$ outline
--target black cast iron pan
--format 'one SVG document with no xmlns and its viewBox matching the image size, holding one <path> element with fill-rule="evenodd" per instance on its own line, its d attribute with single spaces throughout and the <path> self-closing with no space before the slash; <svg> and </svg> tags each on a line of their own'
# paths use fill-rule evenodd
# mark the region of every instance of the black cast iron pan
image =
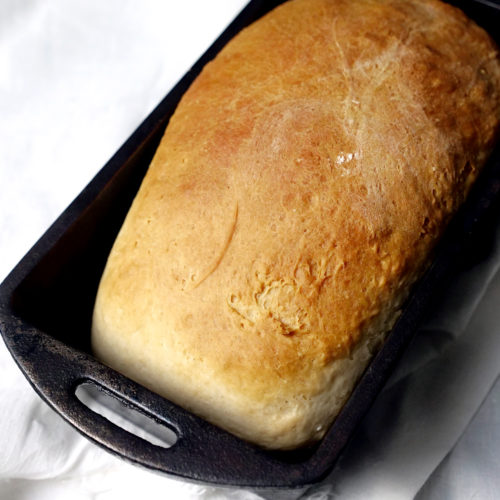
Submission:
<svg viewBox="0 0 500 500">
<path fill-rule="evenodd" d="M 499 200 L 500 184 L 500 147 L 496 150 L 466 203 L 450 226 L 437 251 L 434 263 L 416 287 L 401 316 L 382 349 L 367 369 L 348 402 L 323 440 L 313 448 L 290 452 L 269 452 L 247 443 L 204 421 L 98 362 L 90 353 L 90 329 L 93 304 L 99 280 L 112 244 L 154 153 L 165 127 L 181 96 L 206 63 L 240 30 L 281 2 L 275 1 L 253 0 L 166 97 L 68 208 L 61 215 L 10 274 L 0 287 L 0 330 L 13 357 L 38 394 L 81 433 L 109 451 L 137 464 L 181 478 L 213 484 L 255 487 L 299 487 L 319 481 L 327 474 L 394 367 L 432 301 L 442 290 L 460 258 Z M 178 439 L 169 449 L 155 445 L 117 426 L 91 410 L 76 397 L 75 392 L 83 383 L 92 385 L 172 430 Z M 494 0 L 463 0 L 453 2 L 484 27 L 499 41 L 500 5 Z"/>
</svg>

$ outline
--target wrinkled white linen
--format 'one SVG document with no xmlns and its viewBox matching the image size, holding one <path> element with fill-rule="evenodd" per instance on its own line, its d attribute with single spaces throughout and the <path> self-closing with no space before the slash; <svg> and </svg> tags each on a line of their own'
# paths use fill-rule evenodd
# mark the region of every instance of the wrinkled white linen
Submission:
<svg viewBox="0 0 500 500">
<path fill-rule="evenodd" d="M 328 479 L 307 491 L 287 491 L 280 494 L 199 486 L 158 475 L 121 461 L 84 439 L 38 398 L 0 342 L 0 498 L 9 500 L 110 499 L 148 498 L 209 499 L 307 498 L 408 499 L 415 497 L 459 498 L 468 483 L 477 498 L 494 498 L 491 493 L 500 490 L 497 450 L 500 415 L 499 389 L 493 391 L 476 418 L 470 423 L 499 374 L 500 336 L 498 303 L 500 298 L 499 247 L 497 242 L 485 258 L 457 276 L 446 297 L 422 329 Z M 242 0 L 164 2 L 159 0 L 24 0 L 3 0 L 0 4 L 0 275 L 1 280 L 36 240 L 242 7 Z M 480 482 L 475 463 L 481 457 Z"/>
</svg>

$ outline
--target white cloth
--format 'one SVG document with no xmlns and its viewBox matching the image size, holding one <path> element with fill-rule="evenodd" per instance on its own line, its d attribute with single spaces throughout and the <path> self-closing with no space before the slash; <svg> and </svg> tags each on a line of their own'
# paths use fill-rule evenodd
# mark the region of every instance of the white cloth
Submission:
<svg viewBox="0 0 500 500">
<path fill-rule="evenodd" d="M 153 0 L 1 0 L 0 11 L 0 281 L 30 247 L 243 6 L 244 0 L 184 0 L 180 2 Z M 328 480 L 306 492 L 284 491 L 279 497 L 293 498 L 303 493 L 306 498 L 378 498 L 382 499 L 439 498 L 493 498 L 500 489 L 500 468 L 496 454 L 500 440 L 500 383 L 496 387 L 470 426 L 471 420 L 499 375 L 500 315 L 496 305 L 500 297 L 499 248 L 496 243 L 487 257 L 458 276 L 449 293 L 413 343 Z M 113 457 L 79 435 L 38 398 L 15 365 L 2 342 L 0 347 L 0 498 L 10 500 L 111 499 L 164 498 L 240 499 L 277 498 L 276 494 L 193 485 L 148 472 Z M 480 456 L 481 471 L 475 467 Z"/>
</svg>

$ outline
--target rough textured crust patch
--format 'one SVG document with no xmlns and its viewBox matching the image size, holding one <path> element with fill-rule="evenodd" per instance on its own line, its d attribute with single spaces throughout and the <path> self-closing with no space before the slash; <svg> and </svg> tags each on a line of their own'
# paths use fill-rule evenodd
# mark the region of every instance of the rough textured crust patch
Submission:
<svg viewBox="0 0 500 500">
<path fill-rule="evenodd" d="M 457 10 L 435 0 L 291 0 L 240 33 L 204 70 L 186 93 L 176 111 L 113 248 L 101 282 L 95 306 L 92 341 L 96 355 L 112 367 L 247 440 L 272 448 L 293 448 L 322 437 L 350 393 L 355 382 L 393 324 L 413 284 L 426 266 L 433 246 L 464 197 L 492 148 L 500 116 L 500 70 L 498 52 L 486 34 Z"/>
</svg>

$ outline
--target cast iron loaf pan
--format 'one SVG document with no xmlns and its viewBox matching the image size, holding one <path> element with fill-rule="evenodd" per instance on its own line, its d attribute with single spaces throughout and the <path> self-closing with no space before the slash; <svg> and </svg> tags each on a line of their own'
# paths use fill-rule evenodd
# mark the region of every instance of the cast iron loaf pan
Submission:
<svg viewBox="0 0 500 500">
<path fill-rule="evenodd" d="M 253 0 L 240 14 L 49 229 L 10 274 L 0 287 L 0 329 L 13 358 L 39 395 L 82 434 L 107 450 L 136 464 L 180 478 L 198 482 L 249 487 L 299 487 L 319 481 L 330 471 L 343 448 L 387 379 L 433 299 L 453 273 L 473 234 L 477 240 L 478 230 L 490 216 L 499 199 L 500 185 L 500 148 L 497 149 L 459 214 L 454 218 L 437 250 L 433 264 L 417 285 L 400 318 L 381 350 L 369 366 L 347 403 L 322 441 L 312 448 L 280 453 L 263 450 L 239 439 L 195 416 L 100 363 L 91 355 L 90 344 L 91 315 L 98 283 L 113 242 L 159 142 L 165 127 L 181 96 L 206 63 L 240 30 L 277 5 L 279 1 Z M 82 384 L 90 384 L 171 429 L 178 439 L 170 449 L 154 445 L 114 424 L 91 410 L 76 397 L 75 391 Z M 465 0 L 455 3 L 499 40 L 500 5 L 490 0 Z"/>
</svg>

